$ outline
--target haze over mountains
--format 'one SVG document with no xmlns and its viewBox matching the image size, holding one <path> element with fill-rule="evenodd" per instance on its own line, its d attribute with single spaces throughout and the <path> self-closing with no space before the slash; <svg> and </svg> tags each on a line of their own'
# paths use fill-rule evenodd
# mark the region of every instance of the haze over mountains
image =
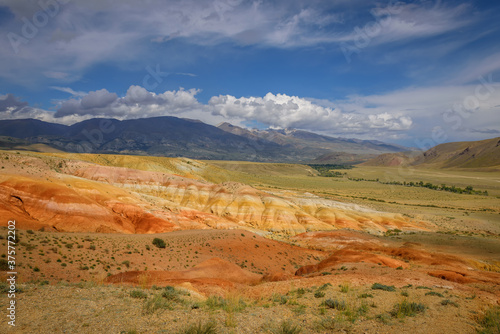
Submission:
<svg viewBox="0 0 500 334">
<path fill-rule="evenodd" d="M 318 158 L 334 154 L 334 162 L 361 162 L 382 153 L 407 151 L 407 148 L 375 141 L 335 138 L 299 130 L 290 129 L 278 130 L 249 130 L 226 123 L 222 123 L 217 127 L 195 120 L 172 117 L 156 117 L 121 121 L 114 119 L 90 119 L 69 126 L 45 122 L 33 119 L 11 120 L 0 120 L 0 136 L 22 139 L 21 145 L 44 144 L 61 151 L 85 153 L 109 153 L 165 156 L 174 157 L 181 156 L 198 159 L 238 160 L 284 162 L 308 162 Z M 8 145 L 12 140 L 4 138 L 2 147 L 12 148 L 16 145 Z"/>
</svg>

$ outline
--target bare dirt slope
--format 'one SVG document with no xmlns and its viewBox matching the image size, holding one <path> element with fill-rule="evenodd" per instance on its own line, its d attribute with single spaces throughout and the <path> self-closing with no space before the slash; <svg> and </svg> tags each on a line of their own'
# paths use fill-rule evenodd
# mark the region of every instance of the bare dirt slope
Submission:
<svg viewBox="0 0 500 334">
<path fill-rule="evenodd" d="M 214 322 L 218 333 L 271 333 L 281 327 L 284 320 L 306 333 L 350 332 L 355 333 L 387 333 L 411 331 L 417 333 L 473 333 L 480 328 L 482 314 L 500 301 L 500 273 L 493 272 L 499 268 L 491 266 L 489 270 L 474 268 L 471 260 L 484 261 L 481 256 L 458 257 L 451 254 L 427 250 L 425 245 L 415 243 L 410 245 L 396 237 L 376 238 L 364 233 L 346 230 L 321 233 L 312 232 L 294 237 L 293 242 L 325 247 L 331 251 L 312 250 L 267 239 L 243 230 L 189 230 L 153 235 L 103 234 L 19 231 L 18 260 L 18 319 L 16 330 L 20 333 L 64 333 L 124 332 L 153 333 L 160 329 L 169 333 L 178 333 L 190 324 Z M 409 315 L 397 309 L 404 302 L 417 304 L 420 311 Z M 152 242 L 155 236 L 163 238 L 166 248 L 156 248 Z M 456 272 L 467 273 L 468 280 L 457 280 L 451 271 L 452 267 Z M 6 293 L 0 296 L 0 307 L 6 307 Z M 317 269 L 304 273 L 311 266 Z"/>
<path fill-rule="evenodd" d="M 4 168 L 0 175 L 0 210 L 8 217 L 18 217 L 20 225 L 35 228 L 50 227 L 60 231 L 80 231 L 138 233 L 159 233 L 181 229 L 202 228 L 231 228 L 240 227 L 263 231 L 293 234 L 317 230 L 332 230 L 345 227 L 379 233 L 396 228 L 404 230 L 427 230 L 430 225 L 396 214 L 380 212 L 356 205 L 351 205 L 311 195 L 294 193 L 290 195 L 259 190 L 241 183 L 227 182 L 216 184 L 168 173 L 102 165 L 74 160 L 65 160 L 54 158 L 43 158 L 33 155 L 3 153 L 1 160 Z"/>
</svg>

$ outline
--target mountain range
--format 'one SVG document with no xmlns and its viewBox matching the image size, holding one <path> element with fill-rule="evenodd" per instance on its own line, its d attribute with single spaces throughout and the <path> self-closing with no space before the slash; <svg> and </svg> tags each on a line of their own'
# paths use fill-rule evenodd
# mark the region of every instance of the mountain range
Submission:
<svg viewBox="0 0 500 334">
<path fill-rule="evenodd" d="M 106 153 L 176 157 L 180 156 L 197 159 L 262 161 L 275 162 L 310 162 L 322 157 L 324 163 L 362 162 L 379 154 L 404 151 L 408 148 L 376 141 L 336 138 L 294 129 L 249 130 L 226 123 L 214 126 L 195 120 L 167 116 L 127 120 L 105 119 L 99 118 L 83 121 L 69 126 L 32 119 L 8 120 L 0 120 L 0 127 L 0 147 L 13 149 L 24 146 L 43 145 L 48 148 L 67 152 L 90 153 Z M 11 143 L 16 139 L 17 146 Z"/>
</svg>

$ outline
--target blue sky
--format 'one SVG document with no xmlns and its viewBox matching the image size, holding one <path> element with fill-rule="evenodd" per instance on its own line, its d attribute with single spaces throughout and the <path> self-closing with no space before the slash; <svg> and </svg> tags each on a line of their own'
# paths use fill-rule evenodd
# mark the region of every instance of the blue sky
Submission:
<svg viewBox="0 0 500 334">
<path fill-rule="evenodd" d="M 448 141 L 485 139 L 500 136 L 500 4 L 496 1 L 367 1 L 363 0 L 315 1 L 289 0 L 259 1 L 232 0 L 190 1 L 47 0 L 35 1 L 1 0 L 0 8 L 0 119 L 33 118 L 67 124 L 95 117 L 109 117 L 124 119 L 167 115 L 198 119 L 211 124 L 227 121 L 237 125 L 279 128 L 291 127 L 335 136 L 382 140 L 423 149 Z"/>
</svg>

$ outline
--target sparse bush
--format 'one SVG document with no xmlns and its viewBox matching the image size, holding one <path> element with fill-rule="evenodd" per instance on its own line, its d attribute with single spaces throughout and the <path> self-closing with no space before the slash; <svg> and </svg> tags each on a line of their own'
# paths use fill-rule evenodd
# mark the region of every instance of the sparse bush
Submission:
<svg viewBox="0 0 500 334">
<path fill-rule="evenodd" d="M 339 284 L 340 290 L 342 293 L 346 293 L 348 292 L 350 288 L 349 283 L 344 283 L 340 285 Z"/>
<path fill-rule="evenodd" d="M 0 259 L 0 271 L 8 271 L 9 269 L 8 261 L 5 259 Z"/>
<path fill-rule="evenodd" d="M 374 283 L 371 288 L 373 290 L 380 290 L 393 292 L 395 291 L 395 287 L 393 286 L 389 286 L 378 283 Z"/>
<path fill-rule="evenodd" d="M 375 316 L 376 319 L 382 323 L 387 325 L 388 323 L 389 325 L 389 319 L 387 315 L 385 314 L 379 314 Z"/>
<path fill-rule="evenodd" d="M 297 334 L 301 333 L 301 329 L 299 325 L 297 325 L 293 324 L 290 320 L 283 320 L 279 325 L 272 327 L 271 327 L 269 331 L 273 334 Z"/>
<path fill-rule="evenodd" d="M 343 311 L 347 309 L 347 306 L 345 302 L 331 299 L 327 299 L 321 304 L 326 306 L 328 306 L 327 307 L 341 311 Z"/>
<path fill-rule="evenodd" d="M 317 321 L 315 326 L 318 331 L 322 331 L 326 330 L 330 331 L 339 330 L 339 321 L 337 318 L 331 317 L 322 317 L 321 320 Z"/>
<path fill-rule="evenodd" d="M 287 296 L 278 294 L 274 294 L 272 297 L 272 301 L 275 302 L 280 303 L 278 304 L 283 305 L 287 303 L 289 298 Z"/>
<path fill-rule="evenodd" d="M 166 246 L 166 244 L 164 240 L 159 238 L 154 238 L 152 242 L 153 246 L 154 245 L 158 248 L 165 248 Z"/>
<path fill-rule="evenodd" d="M 5 282 L 0 282 L 0 292 L 3 293 L 8 293 L 9 291 L 9 284 L 8 284 Z"/>
<path fill-rule="evenodd" d="M 130 297 L 135 298 L 142 299 L 146 299 L 148 296 L 144 291 L 140 290 L 132 290 L 130 293 Z"/>
<path fill-rule="evenodd" d="M 177 289 L 172 286 L 166 286 L 163 292 L 162 293 L 162 297 L 170 301 L 178 303 L 183 303 L 184 301 L 181 296 L 182 295 L 189 295 L 189 293 Z"/>
<path fill-rule="evenodd" d="M 402 303 L 397 303 L 394 307 L 392 311 L 390 312 L 393 317 L 399 318 L 403 318 L 406 316 L 414 316 L 419 313 L 423 313 L 425 311 L 426 307 L 426 306 L 420 303 L 410 302 L 406 299 L 401 302 Z"/>
<path fill-rule="evenodd" d="M 427 296 L 432 296 L 445 297 L 442 294 L 434 291 L 431 291 L 424 294 Z"/>
<path fill-rule="evenodd" d="M 306 305 L 299 305 L 291 310 L 293 311 L 293 312 L 298 315 L 303 314 L 305 314 L 305 309 L 306 311 L 307 307 Z"/>
<path fill-rule="evenodd" d="M 30 251 L 36 248 L 36 246 L 34 245 L 28 244 L 30 243 L 21 242 L 20 244 L 25 247 L 27 251 Z"/>
<path fill-rule="evenodd" d="M 458 303 L 455 302 L 448 299 L 445 299 L 441 301 L 441 305 L 445 305 L 444 306 L 448 305 L 452 305 L 456 307 L 459 307 Z"/>
<path fill-rule="evenodd" d="M 180 334 L 216 334 L 217 332 L 217 327 L 216 322 L 212 320 L 202 324 L 203 323 L 199 322 L 194 324 L 191 324 L 186 328 L 178 332 Z"/>
<path fill-rule="evenodd" d="M 359 298 L 373 298 L 373 295 L 372 294 L 364 293 L 360 295 Z"/>
<path fill-rule="evenodd" d="M 145 301 L 143 308 L 143 312 L 146 314 L 151 314 L 158 310 L 166 310 L 164 309 L 172 310 L 173 308 L 172 302 L 162 297 L 163 296 L 159 294 L 157 295 L 156 295 L 152 298 Z"/>
<path fill-rule="evenodd" d="M 425 286 L 417 286 L 416 289 L 423 289 L 432 290 L 432 288 Z"/>
<path fill-rule="evenodd" d="M 325 293 L 321 291 L 316 291 L 314 295 L 315 298 L 321 298 L 325 296 Z"/>
<path fill-rule="evenodd" d="M 208 308 L 214 310 L 212 309 L 223 308 L 226 304 L 226 303 L 225 299 L 219 296 L 209 296 L 205 302 L 205 304 Z"/>
<path fill-rule="evenodd" d="M 500 333 L 500 307 L 496 306 L 491 308 L 485 312 L 484 316 L 479 319 L 478 322 L 483 328 L 479 332 L 483 334 L 496 334 Z"/>
</svg>

